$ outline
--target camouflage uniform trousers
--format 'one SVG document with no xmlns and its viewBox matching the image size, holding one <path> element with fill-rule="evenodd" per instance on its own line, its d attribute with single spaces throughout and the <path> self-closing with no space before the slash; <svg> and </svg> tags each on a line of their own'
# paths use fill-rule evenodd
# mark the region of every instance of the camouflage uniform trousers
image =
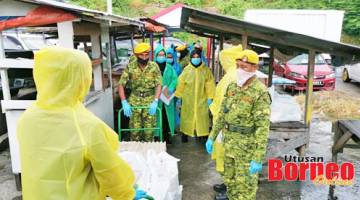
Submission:
<svg viewBox="0 0 360 200">
<path fill-rule="evenodd" d="M 258 184 L 258 174 L 250 175 L 249 169 L 250 165 L 250 161 L 253 159 L 253 155 L 255 147 L 254 141 L 253 134 L 244 134 L 233 132 L 225 131 L 224 138 L 224 146 L 225 150 L 224 163 L 224 172 L 223 174 L 224 182 L 227 187 L 227 195 L 230 200 L 255 200 Z"/>
<path fill-rule="evenodd" d="M 139 97 L 134 95 L 130 95 L 129 100 L 129 102 L 133 109 L 132 110 L 132 115 L 130 119 L 129 126 L 131 128 L 155 128 L 156 126 L 156 115 L 152 116 L 148 113 L 149 109 L 150 108 L 142 109 L 134 109 L 134 107 L 141 106 L 147 106 L 147 107 L 151 104 L 154 99 L 153 95 L 145 97 Z M 133 141 L 142 141 L 149 142 L 153 141 L 154 131 L 149 130 L 151 131 L 134 131 L 130 133 L 130 140 Z"/>
</svg>

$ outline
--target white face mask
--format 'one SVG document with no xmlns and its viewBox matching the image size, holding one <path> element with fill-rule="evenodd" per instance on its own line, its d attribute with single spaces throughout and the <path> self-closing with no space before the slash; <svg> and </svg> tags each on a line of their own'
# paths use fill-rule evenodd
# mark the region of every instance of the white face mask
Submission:
<svg viewBox="0 0 360 200">
<path fill-rule="evenodd" d="M 237 71 L 237 85 L 241 87 L 244 85 L 247 80 L 256 74 L 256 72 L 249 72 L 245 71 L 241 68 L 238 68 Z"/>
</svg>

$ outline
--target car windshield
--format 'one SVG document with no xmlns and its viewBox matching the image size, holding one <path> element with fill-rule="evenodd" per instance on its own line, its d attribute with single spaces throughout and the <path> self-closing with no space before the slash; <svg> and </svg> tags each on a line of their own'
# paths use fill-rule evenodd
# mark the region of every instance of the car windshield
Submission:
<svg viewBox="0 0 360 200">
<path fill-rule="evenodd" d="M 22 37 L 22 39 L 27 47 L 32 50 L 38 50 L 42 48 L 47 46 L 46 42 L 43 38 L 43 37 L 39 36 L 41 37 L 28 37 L 24 36 L 26 37 Z"/>
<path fill-rule="evenodd" d="M 288 61 L 288 64 L 295 65 L 307 65 L 308 63 L 308 54 L 302 54 L 300 55 L 299 55 L 293 58 Z M 315 56 L 315 64 L 317 65 L 321 65 L 326 64 L 326 62 L 321 55 L 319 55 L 319 54 Z"/>
</svg>

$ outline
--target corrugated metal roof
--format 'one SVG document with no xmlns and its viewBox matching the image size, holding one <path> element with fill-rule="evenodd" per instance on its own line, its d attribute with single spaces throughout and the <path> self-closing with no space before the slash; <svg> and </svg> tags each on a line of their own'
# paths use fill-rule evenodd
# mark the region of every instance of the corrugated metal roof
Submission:
<svg viewBox="0 0 360 200">
<path fill-rule="evenodd" d="M 356 57 L 356 59 L 360 59 L 360 47 L 348 44 L 334 42 L 297 33 L 273 28 L 248 22 L 231 17 L 217 14 L 185 6 L 182 11 L 181 24 L 181 28 L 191 32 L 196 32 L 204 34 L 204 33 L 218 35 L 225 35 L 238 36 L 245 35 L 249 36 L 248 41 L 262 41 L 262 44 L 286 47 L 290 48 L 307 50 L 312 49 L 319 52 L 327 53 L 349 57 Z"/>
<path fill-rule="evenodd" d="M 125 24 L 139 26 L 144 26 L 144 24 L 140 21 L 130 18 L 107 13 L 95 10 L 88 9 L 80 6 L 74 5 L 71 4 L 58 1 L 50 0 L 20 0 L 18 1 L 42 5 L 46 5 L 63 9 L 68 11 L 73 12 L 79 15 L 87 16 L 96 18 L 102 20 L 112 21 Z"/>
</svg>

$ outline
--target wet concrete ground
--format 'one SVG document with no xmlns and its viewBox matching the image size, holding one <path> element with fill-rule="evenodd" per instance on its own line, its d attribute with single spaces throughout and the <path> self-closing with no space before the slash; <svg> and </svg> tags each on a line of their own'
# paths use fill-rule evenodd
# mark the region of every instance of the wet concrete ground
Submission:
<svg viewBox="0 0 360 200">
<path fill-rule="evenodd" d="M 212 189 L 213 185 L 222 181 L 218 173 L 215 172 L 215 163 L 211 161 L 210 156 L 206 153 L 204 145 L 195 139 L 191 139 L 188 143 L 182 144 L 179 137 L 176 137 L 174 143 L 168 146 L 168 152 L 181 160 L 179 164 L 179 170 L 180 184 L 184 185 L 183 194 L 183 200 L 210 200 L 214 199 L 215 193 Z M 257 196 L 257 200 L 276 200 L 280 199 L 287 200 L 289 199 L 294 200 L 300 199 L 307 200 L 328 200 L 328 186 L 315 186 L 312 181 L 300 182 L 287 182 L 283 181 L 279 182 L 272 182 L 262 181 L 259 185 Z M 333 144 L 332 139 L 333 135 L 331 131 L 332 122 L 326 122 L 313 119 L 312 126 L 310 132 L 310 140 L 309 147 L 306 151 L 306 156 L 311 156 L 324 157 L 325 162 L 331 161 L 331 148 Z M 344 153 L 338 155 L 338 162 L 351 161 L 355 166 L 355 184 L 352 186 L 336 187 L 335 194 L 339 200 L 356 200 L 360 199 L 360 182 L 356 179 L 360 179 L 360 150 L 355 150 L 345 149 Z M 296 151 L 291 151 L 286 155 L 298 155 Z M 265 166 L 264 172 L 268 169 Z"/>
<path fill-rule="evenodd" d="M 7 150 L 0 153 L 0 200 L 11 200 L 21 195 L 21 193 L 17 191 L 16 190 L 14 175 L 12 173 L 10 157 L 10 153 L 9 150 Z"/>
<path fill-rule="evenodd" d="M 179 172 L 180 184 L 184 185 L 183 196 L 183 200 L 213 200 L 215 193 L 212 189 L 212 185 L 221 182 L 221 178 L 215 170 L 215 164 L 207 153 L 202 142 L 191 138 L 188 143 L 182 144 L 179 137 L 175 137 L 172 144 L 168 146 L 168 152 L 181 160 L 179 164 Z M 328 186 L 315 186 L 311 181 L 303 182 L 286 182 L 260 182 L 257 197 L 258 200 L 296 200 L 300 199 L 309 200 L 326 200 L 328 197 Z M 306 151 L 306 156 L 323 156 L 327 162 L 331 160 L 331 147 L 333 143 L 332 139 L 333 135 L 331 132 L 331 122 L 320 121 L 315 118 L 312 123 L 310 134 L 310 142 L 309 147 Z M 339 200 L 359 200 L 360 198 L 360 161 L 360 150 L 345 149 L 343 153 L 338 155 L 338 162 L 350 161 L 354 163 L 356 169 L 355 182 L 354 186 L 336 187 L 335 194 Z M 15 190 L 15 186 L 14 177 L 11 172 L 11 167 L 9 151 L 5 151 L 0 153 L 0 200 L 11 200 L 21 194 Z M 360 83 L 344 83 L 338 79 L 335 89 L 349 92 L 353 95 L 360 95 Z M 297 151 L 292 151 L 287 155 L 297 155 Z"/>
<path fill-rule="evenodd" d="M 213 184 L 222 182 L 220 175 L 215 170 L 215 163 L 211 161 L 210 156 L 206 153 L 204 145 L 200 142 L 194 139 L 190 140 L 188 143 L 182 144 L 178 136 L 171 145 L 168 145 L 168 152 L 181 160 L 179 164 L 179 168 L 180 184 L 184 185 L 183 196 L 183 200 L 210 200 L 214 199 L 215 193 L 212 189 Z M 315 186 L 311 181 L 301 182 L 271 182 L 262 181 L 259 185 L 257 196 L 257 200 L 276 200 L 280 199 L 287 200 L 289 199 L 294 200 L 300 199 L 307 200 L 328 200 L 328 186 Z M 306 156 L 318 156 L 324 157 L 325 162 L 331 161 L 331 148 L 333 144 L 333 134 L 331 131 L 331 122 L 317 120 L 315 115 L 310 131 L 310 141 L 308 149 L 306 151 Z M 360 171 L 360 149 L 356 150 L 350 149 L 345 149 L 343 154 L 338 154 L 338 162 L 351 161 L 355 166 L 355 184 L 351 186 L 336 187 L 335 194 L 339 200 L 359 200 L 360 198 Z M 338 79 L 336 85 L 336 90 L 344 91 L 360 97 L 360 83 L 351 82 L 345 83 Z M 288 153 L 287 155 L 298 155 L 295 150 Z M 268 167 L 264 167 L 264 172 Z"/>
</svg>

